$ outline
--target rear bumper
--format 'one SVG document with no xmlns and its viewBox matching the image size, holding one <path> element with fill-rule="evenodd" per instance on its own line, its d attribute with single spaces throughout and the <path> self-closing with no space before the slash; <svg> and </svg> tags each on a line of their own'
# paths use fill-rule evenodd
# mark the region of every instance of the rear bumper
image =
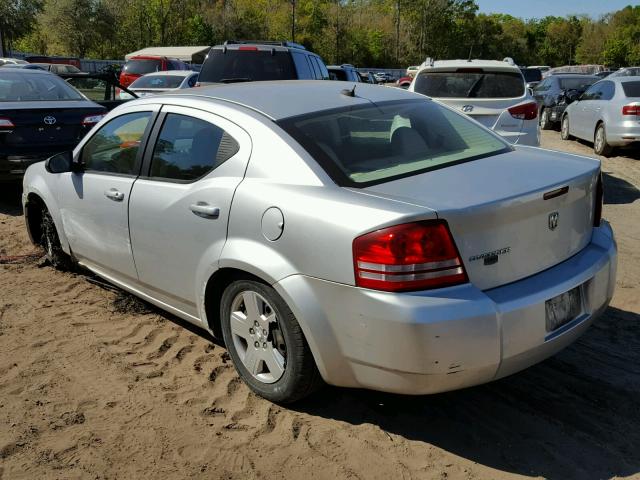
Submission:
<svg viewBox="0 0 640 480">
<path fill-rule="evenodd" d="M 298 317 L 325 382 L 339 386 L 367 388 L 405 394 L 423 394 L 447 391 L 487 382 L 516 372 L 547 358 L 571 343 L 605 310 L 613 294 L 616 273 L 617 253 L 615 241 L 609 225 L 604 222 L 602 226 L 594 230 L 592 242 L 574 257 L 548 270 L 523 280 L 484 292 L 469 284 L 440 290 L 399 294 L 373 291 L 298 275 L 288 277 L 274 285 Z M 545 329 L 545 301 L 578 286 L 582 289 L 583 313 L 568 325 L 550 334 Z"/>
<path fill-rule="evenodd" d="M 39 148 L 31 150 L 21 148 L 14 151 L 4 151 L 0 152 L 0 182 L 11 182 L 21 180 L 27 168 L 31 165 L 38 162 L 43 161 L 59 152 L 74 150 L 75 144 L 70 144 L 61 146 L 49 147 L 47 149 Z"/>
<path fill-rule="evenodd" d="M 640 142 L 640 119 L 636 119 L 639 117 L 630 117 L 634 120 L 627 120 L 618 123 L 606 125 L 606 129 L 607 143 L 613 146 L 623 146 L 631 144 L 635 142 Z"/>
<path fill-rule="evenodd" d="M 540 147 L 540 135 L 538 121 L 539 120 L 536 119 L 524 121 L 521 130 L 516 132 L 502 130 L 497 126 L 495 126 L 491 129 L 513 145 L 523 145 L 536 147 Z"/>
</svg>

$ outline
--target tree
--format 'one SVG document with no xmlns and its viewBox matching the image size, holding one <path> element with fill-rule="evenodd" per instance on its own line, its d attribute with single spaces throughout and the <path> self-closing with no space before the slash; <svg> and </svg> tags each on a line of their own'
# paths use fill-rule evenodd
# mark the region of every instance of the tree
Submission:
<svg viewBox="0 0 640 480">
<path fill-rule="evenodd" d="M 0 0 L 0 45 L 3 53 L 7 51 L 15 41 L 31 33 L 36 23 L 36 17 L 43 7 L 42 0 Z"/>
</svg>

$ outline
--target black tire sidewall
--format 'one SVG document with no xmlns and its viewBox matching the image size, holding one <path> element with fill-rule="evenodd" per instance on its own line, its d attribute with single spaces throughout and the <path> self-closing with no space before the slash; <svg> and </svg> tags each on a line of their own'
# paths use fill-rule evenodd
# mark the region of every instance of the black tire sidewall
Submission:
<svg viewBox="0 0 640 480">
<path fill-rule="evenodd" d="M 221 328 L 225 345 L 237 371 L 240 376 L 254 392 L 274 402 L 287 403 L 296 399 L 298 387 L 296 380 L 302 374 L 313 372 L 301 372 L 305 367 L 303 363 L 298 361 L 301 355 L 310 354 L 307 347 L 305 351 L 304 339 L 300 339 L 293 331 L 299 327 L 294 315 L 284 301 L 273 288 L 262 283 L 250 280 L 238 280 L 229 285 L 223 293 L 220 305 L 221 323 Z M 287 349 L 287 355 L 284 373 L 280 379 L 270 384 L 264 383 L 255 378 L 245 367 L 236 350 L 229 322 L 233 300 L 240 293 L 247 290 L 256 292 L 263 296 L 274 309 Z"/>
<path fill-rule="evenodd" d="M 71 258 L 63 251 L 54 221 L 49 211 L 44 206 L 42 213 L 42 219 L 41 223 L 42 233 L 41 243 L 45 253 L 46 257 L 55 268 L 62 270 L 66 270 L 70 269 L 72 265 Z"/>
<path fill-rule="evenodd" d="M 597 155 L 604 156 L 610 156 L 612 149 L 607 143 L 605 124 L 601 123 L 596 130 L 596 134 L 594 140 L 594 151 Z M 602 129 L 603 140 L 602 144 L 602 148 L 598 150 L 597 145 L 597 141 L 596 141 L 598 134 Z"/>
<path fill-rule="evenodd" d="M 543 130 L 547 130 L 551 129 L 551 123 L 549 113 L 549 109 L 547 108 L 543 108 L 540 118 L 540 125 Z"/>
</svg>

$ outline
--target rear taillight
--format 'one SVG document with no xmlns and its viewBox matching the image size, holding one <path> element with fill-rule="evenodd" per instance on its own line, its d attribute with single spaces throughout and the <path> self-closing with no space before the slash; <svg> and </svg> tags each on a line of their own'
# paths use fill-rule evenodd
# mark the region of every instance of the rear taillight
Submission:
<svg viewBox="0 0 640 480">
<path fill-rule="evenodd" d="M 9 118 L 4 117 L 0 117 L 0 129 L 10 129 L 15 127 L 15 126 Z"/>
<path fill-rule="evenodd" d="M 622 111 L 622 115 L 633 115 L 640 116 L 640 104 L 636 104 L 632 105 L 629 105 L 623 106 Z"/>
<path fill-rule="evenodd" d="M 101 121 L 104 117 L 106 115 L 102 114 L 93 114 L 91 115 L 85 116 L 82 122 L 82 125 L 88 126 L 89 125 L 94 125 Z"/>
<path fill-rule="evenodd" d="M 598 178 L 596 188 L 594 212 L 594 218 L 593 223 L 594 227 L 599 227 L 601 223 L 602 216 L 603 198 L 603 189 L 602 174 L 600 171 Z"/>
<path fill-rule="evenodd" d="M 388 291 L 412 291 L 444 287 L 469 282 L 459 254 L 446 222 L 439 220 L 403 224 L 382 229 L 357 237 L 353 243 L 353 250 L 356 285 L 360 287 Z"/>
<path fill-rule="evenodd" d="M 536 118 L 538 114 L 538 108 L 536 102 L 532 102 L 524 104 L 515 106 L 508 109 L 508 110 L 512 117 L 519 119 L 526 120 L 532 120 Z"/>
</svg>

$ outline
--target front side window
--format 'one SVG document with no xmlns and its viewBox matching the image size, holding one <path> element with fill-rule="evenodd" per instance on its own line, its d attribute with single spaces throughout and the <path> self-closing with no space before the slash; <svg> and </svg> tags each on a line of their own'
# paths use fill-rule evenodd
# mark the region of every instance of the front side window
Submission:
<svg viewBox="0 0 640 480">
<path fill-rule="evenodd" d="M 525 92 L 524 78 L 520 72 L 498 71 L 486 71 L 482 69 L 470 68 L 468 69 L 459 69 L 453 72 L 433 71 L 425 71 L 419 74 L 415 84 L 415 91 L 434 98 L 514 98 L 523 96 Z"/>
<path fill-rule="evenodd" d="M 151 177 L 187 182 L 193 181 L 204 176 L 230 158 L 239 150 L 239 145 L 226 131 L 206 121 L 192 117 L 170 113 L 166 117 L 154 148 L 150 173 Z"/>
<path fill-rule="evenodd" d="M 508 144 L 462 115 L 454 112 L 432 101 L 411 100 L 337 109 L 282 120 L 277 122 L 313 156 L 338 185 L 360 187 L 388 181 L 508 151 Z"/>
<path fill-rule="evenodd" d="M 601 84 L 597 84 L 593 85 L 589 88 L 587 89 L 583 95 L 580 100 L 584 101 L 589 100 L 597 100 L 601 99 L 602 93 L 601 88 Z"/>
<path fill-rule="evenodd" d="M 152 112 L 137 112 L 119 116 L 112 120 L 101 128 L 83 147 L 81 158 L 86 171 L 105 172 L 128 175 L 137 175 L 137 157 L 141 142 L 151 117 Z"/>
</svg>

